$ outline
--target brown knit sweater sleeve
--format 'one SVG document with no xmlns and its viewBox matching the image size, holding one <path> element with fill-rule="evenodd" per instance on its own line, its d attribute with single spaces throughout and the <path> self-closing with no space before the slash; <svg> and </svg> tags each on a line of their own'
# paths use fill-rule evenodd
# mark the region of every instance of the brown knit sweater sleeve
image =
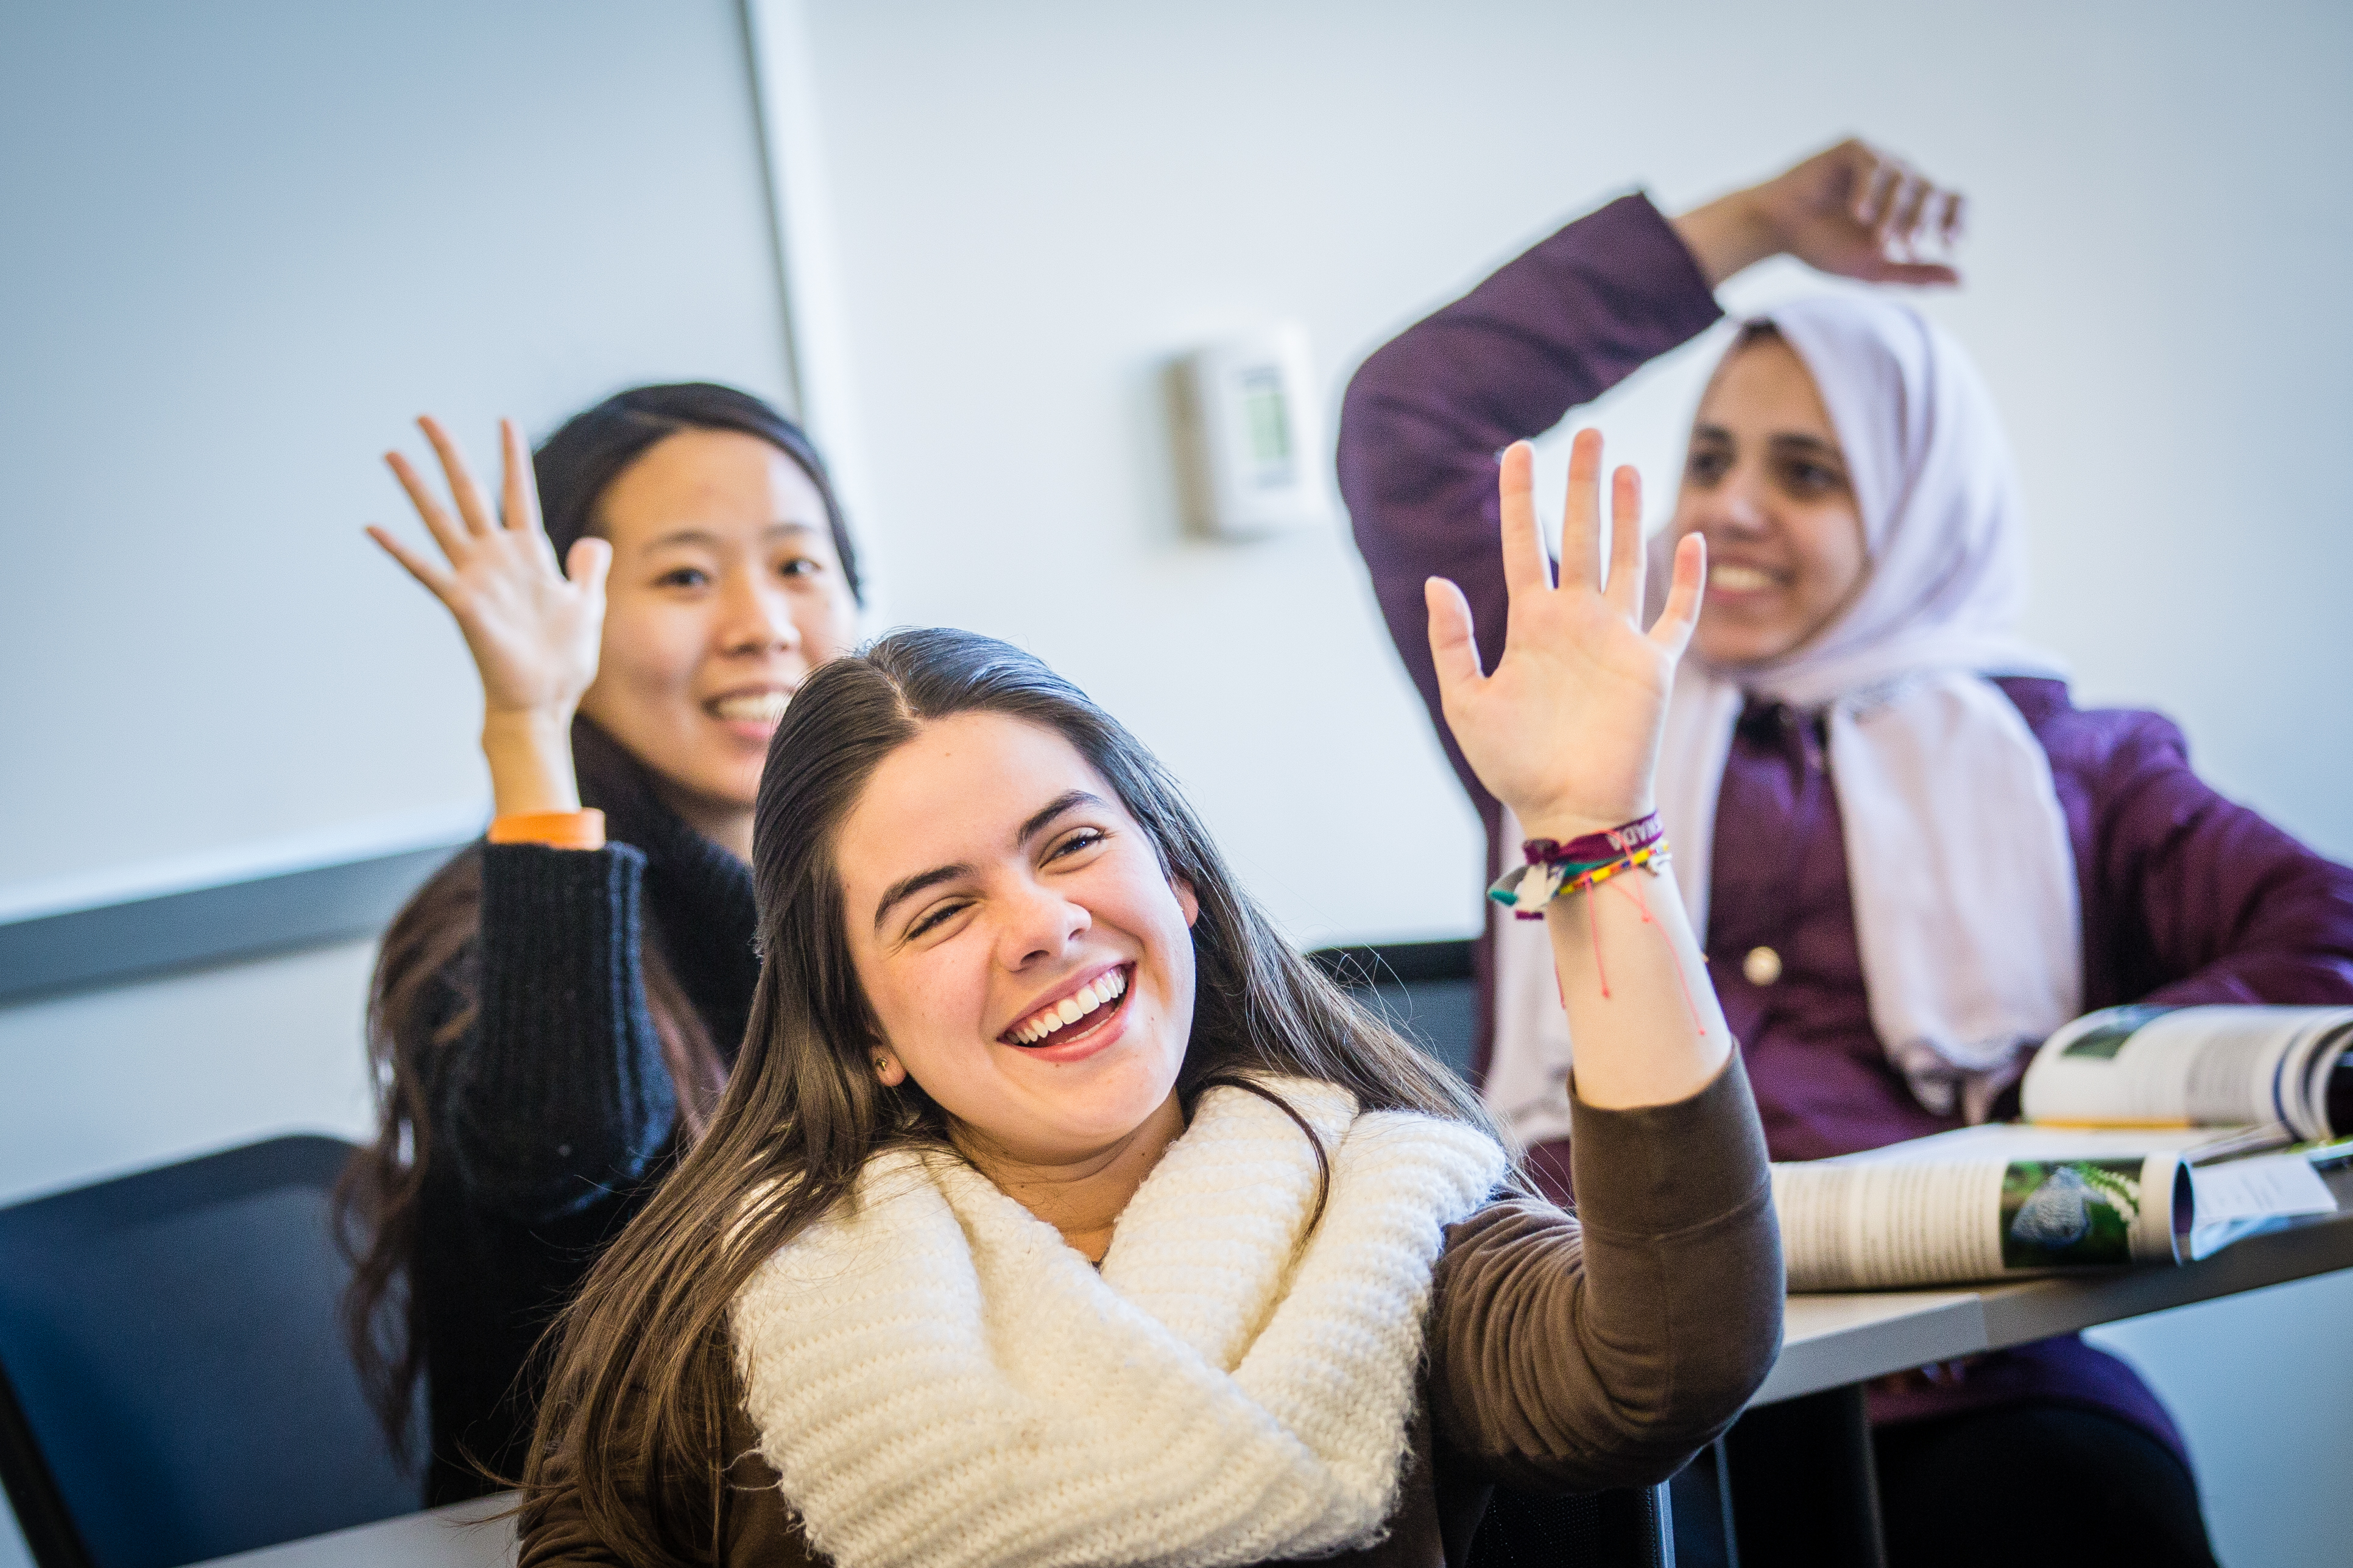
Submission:
<svg viewBox="0 0 2353 1568">
<path fill-rule="evenodd" d="M 1662 1480 L 1732 1421 L 1768 1372 L 1780 1346 L 1783 1272 L 1763 1137 L 1738 1055 L 1710 1085 L 1683 1102 L 1630 1110 L 1601 1110 L 1573 1101 L 1572 1160 L 1579 1210 L 1574 1217 L 1533 1198 L 1499 1201 L 1453 1227 L 1435 1279 L 1429 1340 L 1431 1417 L 1445 1457 L 1496 1482 L 1537 1490 L 1590 1491 Z"/>
</svg>

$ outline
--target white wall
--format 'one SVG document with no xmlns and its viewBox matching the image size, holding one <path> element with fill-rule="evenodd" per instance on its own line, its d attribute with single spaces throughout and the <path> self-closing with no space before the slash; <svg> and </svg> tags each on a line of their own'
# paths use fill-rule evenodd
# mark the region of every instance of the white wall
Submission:
<svg viewBox="0 0 2353 1568">
<path fill-rule="evenodd" d="M 10 556 L 0 595 L 0 909 L 202 864 L 214 871 L 479 820 L 488 798 L 476 742 L 480 690 L 447 615 L 359 534 L 363 521 L 401 521 L 406 506 L 376 458 L 388 444 L 422 449 L 406 419 L 423 407 L 445 413 L 488 455 L 500 412 L 542 435 L 566 413 L 631 382 L 711 376 L 782 398 L 791 390 L 786 338 L 741 18 L 728 1 L 425 5 L 392 12 L 251 1 L 192 9 L 124 5 L 0 8 L 0 510 Z M 294 1124 L 353 1125 L 365 952 L 355 946 L 0 1011 L 0 1199 Z"/>
<path fill-rule="evenodd" d="M 369 7 L 242 0 L 195 7 L 113 4 L 0 8 L 0 449 L 11 569 L 0 576 L 0 903 L 69 902 L 78 889 L 205 855 L 268 857 L 283 840 L 376 832 L 394 841 L 484 805 L 471 669 L 443 614 L 359 534 L 365 521 L 414 524 L 377 456 L 395 443 L 422 453 L 411 416 L 439 412 L 489 460 L 500 413 L 543 435 L 566 413 L 632 381 L 706 377 L 786 395 L 787 347 L 739 15 L 730 0 L 539 0 Z"/>
<path fill-rule="evenodd" d="M 1062 0 L 769 0 L 764 36 L 815 100 L 796 103 L 804 179 L 787 216 L 825 253 L 795 302 L 839 336 L 839 376 L 811 385 L 811 414 L 847 459 L 897 619 L 960 623 L 1030 646 L 1129 719 L 1187 781 L 1255 888 L 1306 942 L 1468 931 L 1476 917 L 1474 831 L 1401 675 L 1342 535 L 1226 548 L 1180 539 L 1155 380 L 1162 358 L 1237 324 L 1295 316 L 1313 332 L 1332 404 L 1364 353 L 1567 217 L 1638 183 L 1674 209 L 1860 129 L 1968 189 L 1977 204 L 1966 290 L 1928 303 L 1975 350 L 2007 413 L 2040 527 L 2031 631 L 2074 662 L 2084 700 L 2159 705 L 2184 721 L 2208 775 L 2337 856 L 2353 855 L 2352 739 L 2337 678 L 2353 651 L 2342 595 L 2353 558 L 2335 457 L 2353 419 L 2353 334 L 2337 275 L 2353 243 L 2353 13 L 2335 5 L 1682 5 L 1240 4 L 1113 8 Z M 2333 1561 L 2353 1526 L 2353 1498 L 2331 1481 L 2353 1453 L 2353 1361 L 2338 1345 L 2353 1288 L 2340 1279 L 2118 1330 L 2189 1427 L 2226 1559 L 2242 1564 Z M 1594 413 L 1667 499 L 1706 346 L 1666 362 Z M 1749 306 L 1807 282 L 1768 268 L 1732 293 Z"/>
<path fill-rule="evenodd" d="M 631 382 L 708 377 L 787 397 L 788 354 L 741 19 L 732 0 L 427 0 L 395 7 L 235 0 L 180 6 L 113 3 L 0 8 L 0 910 L 69 903 L 120 889 L 418 837 L 478 819 L 488 800 L 474 740 L 480 700 L 447 617 L 359 535 L 363 521 L 400 520 L 406 506 L 376 459 L 422 408 L 445 414 L 485 456 L 501 412 L 543 435 L 565 414 Z M 358 1026 L 371 952 L 358 944 L 0 1010 L 0 1201 L 299 1127 L 359 1134 L 368 1123 Z M 0 1568 L 24 1561 L 10 1527 L 0 1522 Z"/>
<path fill-rule="evenodd" d="M 1635 183 L 1684 205 L 1859 127 L 1967 187 L 1977 202 L 1968 289 L 1929 303 L 1977 352 L 2008 413 L 2040 525 L 2032 631 L 2075 662 L 2086 698 L 2160 704 L 2186 722 L 2210 775 L 2337 854 L 2353 854 L 2353 805 L 2337 784 L 2353 756 L 2334 682 L 2353 645 L 2334 595 L 2353 561 L 2329 452 L 2353 407 L 2342 370 L 2353 335 L 2332 285 L 2353 233 L 2347 168 L 2353 14 L 2326 4 L 2242 11 L 2223 37 L 2202 7 L 1813 4 L 1793 7 L 1198 4 L 1179 8 L 827 0 L 760 8 L 801 19 L 818 97 L 836 283 L 809 307 L 837 312 L 856 384 L 811 416 L 855 430 L 864 511 L 900 619 L 966 624 L 1031 646 L 1132 720 L 1187 779 L 1262 893 L 1306 940 L 1467 930 L 1472 829 L 1410 700 L 1341 538 L 1226 548 L 1179 540 L 1154 374 L 1160 358 L 1235 323 L 1291 315 L 1310 326 L 1332 399 L 1366 351 L 1565 218 Z M 1603 412 L 1665 499 L 1705 351 L 1670 362 Z M 1751 303 L 1796 281 L 1769 268 L 1734 295 Z"/>
</svg>

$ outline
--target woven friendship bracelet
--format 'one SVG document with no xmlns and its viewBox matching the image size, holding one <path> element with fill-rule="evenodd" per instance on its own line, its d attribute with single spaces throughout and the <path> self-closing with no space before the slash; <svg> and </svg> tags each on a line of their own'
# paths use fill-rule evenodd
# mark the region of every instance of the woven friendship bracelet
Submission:
<svg viewBox="0 0 2353 1568">
<path fill-rule="evenodd" d="M 1546 907 L 1567 894 L 1588 891 L 1626 871 L 1640 868 L 1660 875 L 1671 858 L 1667 843 L 1662 839 L 1627 857 L 1566 875 L 1568 868 L 1528 864 L 1507 873 L 1487 890 L 1490 900 L 1513 910 L 1516 919 L 1541 919 Z"/>
<path fill-rule="evenodd" d="M 1487 890 L 1490 900 L 1513 910 L 1517 919 L 1541 919 L 1546 907 L 1565 894 L 1588 891 L 1628 870 L 1640 868 L 1659 875 L 1671 858 L 1668 843 L 1654 814 L 1621 827 L 1582 837 L 1565 845 L 1550 839 L 1532 839 L 1523 847 L 1528 862 L 1505 873 Z"/>
<path fill-rule="evenodd" d="M 1524 843 L 1524 856 L 1529 862 L 1548 865 L 1569 864 L 1599 865 L 1613 862 L 1663 838 L 1663 827 L 1655 811 L 1617 827 L 1577 837 L 1565 844 L 1547 838 L 1531 838 Z"/>
</svg>

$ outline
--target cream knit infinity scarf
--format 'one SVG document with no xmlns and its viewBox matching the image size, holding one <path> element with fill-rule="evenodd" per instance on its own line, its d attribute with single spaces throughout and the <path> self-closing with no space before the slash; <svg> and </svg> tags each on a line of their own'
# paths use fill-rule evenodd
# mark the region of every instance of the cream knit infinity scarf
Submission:
<svg viewBox="0 0 2353 1568">
<path fill-rule="evenodd" d="M 904 1151 L 876 1157 L 860 1180 L 859 1203 L 808 1229 L 763 1267 L 735 1305 L 733 1333 L 753 1424 L 812 1545 L 841 1568 L 1245 1563 L 1327 1552 L 1377 1540 L 1395 1505 L 1417 1392 L 1425 1312 L 1444 1226 L 1479 1208 L 1506 1170 L 1503 1150 L 1472 1127 L 1409 1113 L 1356 1114 L 1352 1097 L 1327 1084 L 1283 1079 L 1268 1084 L 1317 1129 L 1333 1163 L 1328 1206 L 1302 1247 L 1318 1182 L 1314 1156 L 1296 1124 L 1255 1095 L 1214 1088 L 1124 1213 L 1100 1273 L 1052 1230 L 964 1163 Z"/>
</svg>

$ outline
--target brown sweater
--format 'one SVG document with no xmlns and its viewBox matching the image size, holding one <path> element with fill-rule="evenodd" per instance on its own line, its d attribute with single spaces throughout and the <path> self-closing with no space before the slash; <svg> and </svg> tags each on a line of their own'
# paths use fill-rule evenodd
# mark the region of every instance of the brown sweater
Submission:
<svg viewBox="0 0 2353 1568">
<path fill-rule="evenodd" d="M 1736 1059 L 1705 1089 L 1678 1104 L 1618 1112 L 1573 1104 L 1577 1217 L 1529 1198 L 1499 1199 L 1452 1227 L 1434 1277 L 1420 1401 L 1397 1507 L 1379 1542 L 1323 1562 L 1367 1568 L 1459 1566 L 1496 1482 L 1538 1490 L 1587 1491 L 1659 1481 L 1729 1423 L 1764 1378 L 1779 1347 L 1783 1277 L 1762 1135 L 1744 1071 Z M 733 1462 L 732 1487 L 713 1528 L 710 1560 L 729 1568 L 820 1568 L 774 1474 L 758 1456 L 759 1435 L 738 1405 L 712 1463 Z M 560 1490 L 523 1517 L 521 1568 L 622 1563 L 586 1526 L 573 1494 Z M 681 1512 L 698 1510 L 681 1492 Z"/>
</svg>

